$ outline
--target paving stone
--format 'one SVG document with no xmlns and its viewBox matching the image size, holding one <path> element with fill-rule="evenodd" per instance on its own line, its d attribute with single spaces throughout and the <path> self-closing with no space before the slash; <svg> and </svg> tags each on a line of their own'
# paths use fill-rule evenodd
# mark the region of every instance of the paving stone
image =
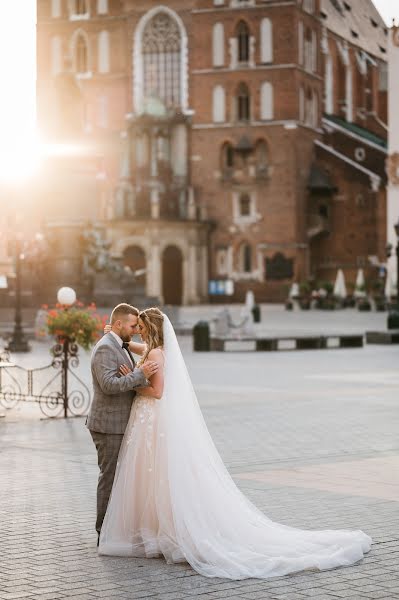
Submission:
<svg viewBox="0 0 399 600">
<path fill-rule="evenodd" d="M 83 419 L 40 421 L 30 415 L 18 415 L 0 420 L 0 481 L 8 493 L 2 502 L 0 545 L 1 600 L 24 598 L 28 600 L 138 600 L 143 597 L 170 600 L 234 598 L 261 600 L 332 600 L 340 598 L 371 600 L 399 598 L 399 542 L 396 534 L 399 496 L 390 498 L 385 474 L 399 455 L 397 412 L 398 383 L 397 350 L 388 347 L 302 353 L 277 353 L 269 356 L 240 353 L 223 355 L 193 355 L 190 340 L 182 343 L 209 429 L 222 456 L 238 485 L 249 498 L 272 519 L 287 525 L 312 529 L 332 528 L 363 529 L 376 540 L 369 555 L 357 565 L 321 572 L 311 571 L 263 581 L 253 580 L 236 581 L 202 578 L 187 565 L 167 565 L 163 560 L 98 557 L 94 527 L 97 469 L 95 451 Z M 342 480 L 326 477 L 329 486 L 334 482 L 336 489 L 323 489 L 317 479 L 304 480 L 307 486 L 292 483 L 294 473 L 310 473 L 316 466 L 327 473 L 344 471 L 348 476 L 344 486 Z M 80 374 L 88 379 L 88 357 L 82 355 Z M 365 485 L 377 475 L 382 478 L 380 486 Z M 256 479 L 243 479 L 241 474 L 257 474 Z M 363 481 L 360 495 L 355 484 L 359 479 Z M 277 471 L 281 474 L 278 481 L 270 476 Z"/>
</svg>

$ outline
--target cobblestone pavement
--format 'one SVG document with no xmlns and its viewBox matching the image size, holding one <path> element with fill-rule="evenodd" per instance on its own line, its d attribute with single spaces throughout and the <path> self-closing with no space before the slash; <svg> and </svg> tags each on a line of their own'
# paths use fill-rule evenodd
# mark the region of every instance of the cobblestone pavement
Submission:
<svg viewBox="0 0 399 600">
<path fill-rule="evenodd" d="M 152 560 L 97 557 L 94 527 L 97 467 L 94 448 L 82 418 L 63 420 L 40 420 L 34 412 L 23 409 L 9 413 L 0 420 L 0 599 L 80 600 L 105 598 L 115 600 L 149 598 L 172 600 L 200 597 L 205 600 L 221 598 L 299 600 L 311 597 L 318 600 L 399 598 L 399 440 L 399 393 L 398 348 L 369 346 L 362 349 L 267 353 L 192 354 L 190 338 L 184 338 L 182 344 L 208 426 L 223 457 L 240 488 L 270 517 L 285 524 L 305 528 L 361 528 L 373 537 L 374 544 L 370 553 L 358 565 L 322 572 L 309 572 L 263 581 L 254 580 L 234 581 L 202 578 L 186 565 L 169 566 L 157 558 Z M 47 348 L 36 346 L 35 353 L 21 359 L 26 364 L 47 361 Z M 88 356 L 82 355 L 81 372 L 87 376 Z"/>
</svg>

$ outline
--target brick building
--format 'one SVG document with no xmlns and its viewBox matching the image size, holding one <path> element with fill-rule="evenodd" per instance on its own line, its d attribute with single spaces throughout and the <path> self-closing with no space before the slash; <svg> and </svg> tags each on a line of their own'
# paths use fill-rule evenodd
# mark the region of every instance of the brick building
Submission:
<svg viewBox="0 0 399 600">
<path fill-rule="evenodd" d="M 75 143 L 86 156 L 72 167 L 68 176 L 71 202 L 59 202 L 55 211 L 70 219 L 79 218 L 79 210 L 104 224 L 114 254 L 135 270 L 145 270 L 147 294 L 171 304 L 207 301 L 209 280 L 234 280 L 234 300 L 242 300 L 247 289 L 253 289 L 259 302 L 283 300 L 292 281 L 333 279 L 339 267 L 352 282 L 359 267 L 365 268 L 370 278 L 375 275 L 368 256 L 384 260 L 386 207 L 385 199 L 387 30 L 370 0 L 166 0 L 162 6 L 153 0 L 38 0 L 38 117 L 44 136 Z M 86 164 L 85 180 L 97 182 L 81 196 L 82 185 L 73 183 L 75 169 L 82 178 L 82 164 Z"/>
</svg>

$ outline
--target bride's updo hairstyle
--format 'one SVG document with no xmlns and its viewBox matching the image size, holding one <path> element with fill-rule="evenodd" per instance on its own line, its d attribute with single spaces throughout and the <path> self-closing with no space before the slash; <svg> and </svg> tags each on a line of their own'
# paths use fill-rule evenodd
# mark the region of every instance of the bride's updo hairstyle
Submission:
<svg viewBox="0 0 399 600">
<path fill-rule="evenodd" d="M 164 342 L 163 325 L 164 318 L 162 312 L 157 308 L 151 307 L 139 313 L 139 318 L 143 323 L 147 330 L 147 338 L 146 342 L 147 346 L 146 350 L 140 362 L 141 363 L 145 361 L 151 350 L 163 346 Z"/>
</svg>

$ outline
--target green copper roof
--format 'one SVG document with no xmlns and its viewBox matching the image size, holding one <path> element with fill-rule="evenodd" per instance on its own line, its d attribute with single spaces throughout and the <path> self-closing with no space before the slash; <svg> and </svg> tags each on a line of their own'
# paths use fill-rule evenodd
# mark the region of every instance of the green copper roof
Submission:
<svg viewBox="0 0 399 600">
<path fill-rule="evenodd" d="M 387 141 L 368 130 L 360 126 L 353 123 L 350 123 L 338 117 L 331 115 L 323 115 L 326 120 L 336 124 L 345 129 L 385 149 L 387 148 Z"/>
</svg>

